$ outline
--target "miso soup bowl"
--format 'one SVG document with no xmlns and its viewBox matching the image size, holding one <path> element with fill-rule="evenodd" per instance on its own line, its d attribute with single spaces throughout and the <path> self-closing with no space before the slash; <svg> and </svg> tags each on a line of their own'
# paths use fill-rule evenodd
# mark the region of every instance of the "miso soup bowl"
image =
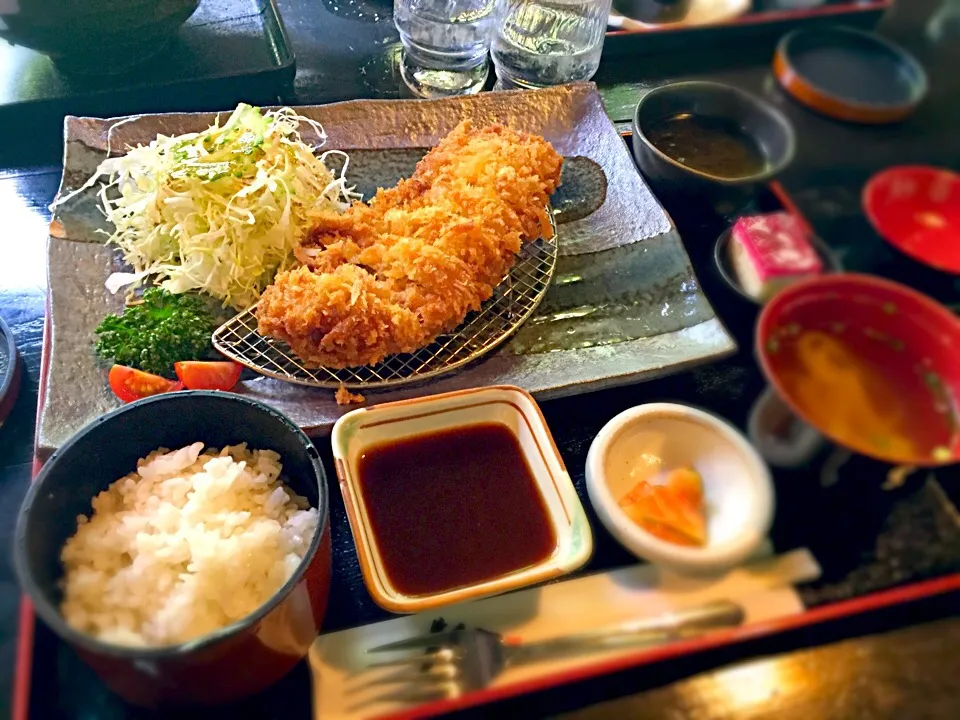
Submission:
<svg viewBox="0 0 960 720">
<path fill-rule="evenodd" d="M 381 607 L 396 613 L 412 613 L 497 594 L 547 581 L 578 569 L 589 560 L 593 549 L 592 533 L 585 512 L 537 403 L 528 392 L 513 386 L 490 386 L 389 403 L 356 410 L 341 417 L 333 428 L 332 445 L 340 486 L 366 586 L 373 598 Z M 535 481 L 557 540 L 553 551 L 539 563 L 473 584 L 422 595 L 408 595 L 397 589 L 385 569 L 379 545 L 360 491 L 359 460 L 364 453 L 377 445 L 436 432 L 486 423 L 502 424 L 514 435 Z M 496 469 L 491 467 L 491 477 L 496 478 Z"/>
<path fill-rule="evenodd" d="M 901 469 L 950 465 L 960 462 L 960 433 L 954 420 L 951 437 L 940 453 L 930 455 L 915 453 L 908 456 L 897 456 L 877 447 L 845 445 L 843 437 L 831 433 L 830 428 L 821 426 L 786 380 L 777 353 L 784 334 L 810 329 L 831 330 L 835 325 L 849 332 L 872 335 L 879 340 L 869 346 L 870 356 L 863 356 L 884 369 L 887 380 L 895 387 L 903 386 L 904 372 L 922 372 L 931 386 L 941 388 L 941 398 L 954 418 L 960 393 L 960 365 L 956 362 L 960 348 L 960 319 L 940 303 L 914 289 L 886 279 L 857 273 L 841 273 L 805 279 L 778 293 L 764 308 L 756 325 L 755 346 L 757 358 L 763 374 L 793 415 L 835 445 Z M 911 361 L 912 370 L 904 370 L 905 365 L 891 366 L 888 359 L 893 352 Z"/>
<path fill-rule="evenodd" d="M 240 395 L 206 390 L 158 395 L 127 405 L 90 423 L 49 458 L 29 490 L 19 514 L 15 539 L 15 564 L 18 578 L 41 620 L 73 648 L 99 674 L 106 685 L 129 702 L 150 708 L 189 704 L 209 705 L 229 702 L 257 692 L 276 682 L 303 658 L 317 635 L 326 610 L 331 578 L 331 552 L 327 486 L 317 450 L 299 428 L 280 413 Z M 215 448 L 246 442 L 251 449 L 271 449 L 279 453 L 286 483 L 318 509 L 319 523 L 306 555 L 291 578 L 272 598 L 248 616 L 220 630 L 179 645 L 156 648 L 135 648 L 106 643 L 68 626 L 60 614 L 61 548 L 77 528 L 77 515 L 90 515 L 92 498 L 115 481 L 136 469 L 137 460 L 161 447 L 175 449 L 198 441 Z"/>
</svg>

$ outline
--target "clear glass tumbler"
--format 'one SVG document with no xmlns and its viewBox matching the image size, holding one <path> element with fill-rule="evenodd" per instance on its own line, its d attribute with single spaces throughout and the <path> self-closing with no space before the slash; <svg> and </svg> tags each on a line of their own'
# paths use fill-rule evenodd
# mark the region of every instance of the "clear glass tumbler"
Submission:
<svg viewBox="0 0 960 720">
<path fill-rule="evenodd" d="M 599 63 L 612 0 L 499 0 L 491 52 L 500 84 L 506 87 L 540 87 L 590 79 L 596 73 Z"/>
<path fill-rule="evenodd" d="M 403 50 L 401 70 L 404 81 L 417 94 L 424 97 L 441 97 L 476 93 L 482 88 L 488 74 L 488 54 L 497 0 L 394 0 L 394 22 L 400 34 Z"/>
</svg>

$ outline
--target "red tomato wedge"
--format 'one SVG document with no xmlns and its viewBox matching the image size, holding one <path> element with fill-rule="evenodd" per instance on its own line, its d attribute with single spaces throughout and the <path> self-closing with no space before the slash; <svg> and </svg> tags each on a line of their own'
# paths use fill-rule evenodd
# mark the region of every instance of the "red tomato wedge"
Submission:
<svg viewBox="0 0 960 720">
<path fill-rule="evenodd" d="M 123 365 L 114 365 L 109 372 L 109 384 L 116 396 L 125 403 L 158 394 L 182 389 L 183 385 L 179 382 Z"/>
<path fill-rule="evenodd" d="M 186 388 L 192 390 L 231 390 L 239 380 L 242 370 L 242 366 L 236 363 L 228 361 L 186 361 L 175 363 L 174 368 L 177 376 Z"/>
</svg>

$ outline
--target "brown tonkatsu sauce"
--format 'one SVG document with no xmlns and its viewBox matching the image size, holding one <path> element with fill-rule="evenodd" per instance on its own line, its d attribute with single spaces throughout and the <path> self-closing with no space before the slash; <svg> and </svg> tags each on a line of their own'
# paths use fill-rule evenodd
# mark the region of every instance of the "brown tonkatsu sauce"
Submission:
<svg viewBox="0 0 960 720">
<path fill-rule="evenodd" d="M 553 553 L 557 540 L 543 499 L 517 439 L 507 427 L 493 423 L 483 423 L 403 439 L 375 446 L 361 456 L 358 465 L 360 490 L 383 565 L 394 588 L 406 595 L 426 595 L 487 580 L 537 563 Z"/>
</svg>

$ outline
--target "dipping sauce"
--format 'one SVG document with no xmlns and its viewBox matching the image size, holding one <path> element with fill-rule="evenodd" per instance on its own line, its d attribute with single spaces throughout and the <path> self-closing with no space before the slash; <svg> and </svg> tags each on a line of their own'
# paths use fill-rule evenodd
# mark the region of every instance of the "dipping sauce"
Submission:
<svg viewBox="0 0 960 720">
<path fill-rule="evenodd" d="M 553 554 L 558 542 L 544 501 L 514 433 L 503 424 L 483 423 L 417 436 L 375 446 L 358 459 L 358 483 L 382 563 L 392 585 L 404 595 L 427 595 L 482 582 L 538 563 Z"/>
<path fill-rule="evenodd" d="M 766 168 L 766 160 L 757 142 L 734 121 L 683 113 L 661 121 L 644 130 L 644 134 L 655 147 L 672 159 L 692 169 L 718 177 L 733 179 L 751 176 L 761 172 Z"/>
<path fill-rule="evenodd" d="M 787 393 L 816 427 L 850 449 L 893 462 L 909 462 L 916 458 L 948 459 L 956 428 L 953 400 L 937 374 L 927 367 L 898 339 L 868 328 L 856 328 L 839 323 L 832 323 L 822 328 L 803 328 L 796 324 L 785 327 L 768 343 L 769 357 Z"/>
</svg>

